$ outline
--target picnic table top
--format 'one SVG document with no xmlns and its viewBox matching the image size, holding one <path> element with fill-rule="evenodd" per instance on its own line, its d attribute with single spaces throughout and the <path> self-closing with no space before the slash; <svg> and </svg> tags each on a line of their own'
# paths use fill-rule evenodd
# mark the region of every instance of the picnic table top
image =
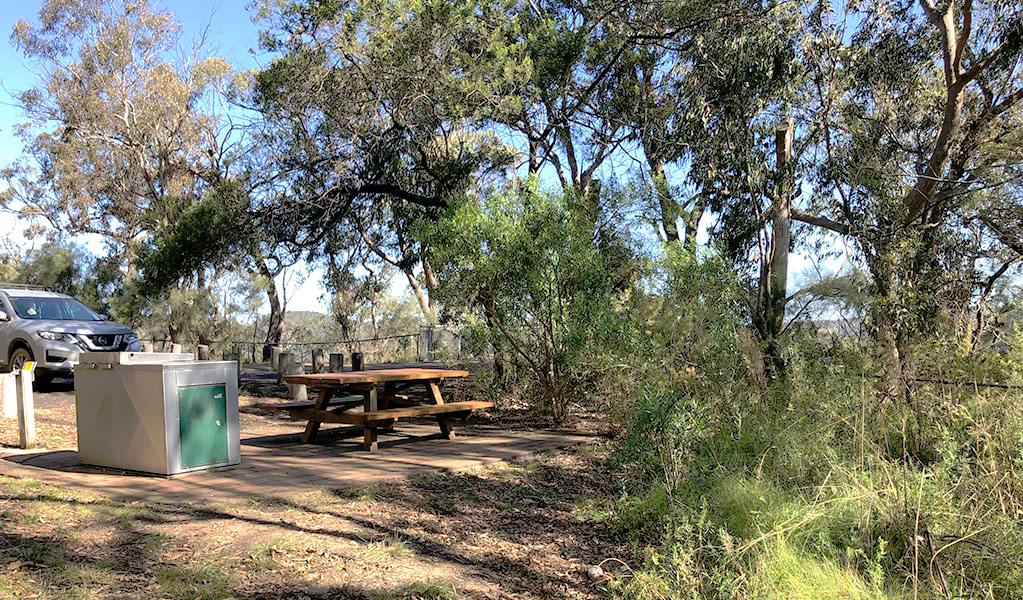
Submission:
<svg viewBox="0 0 1023 600">
<path fill-rule="evenodd" d="M 382 369 L 333 373 L 301 374 L 284 376 L 283 380 L 288 383 L 301 384 L 316 387 L 342 387 L 350 384 L 430 380 L 464 377 L 469 375 L 469 371 L 452 369 L 416 368 L 399 368 L 397 369 Z"/>
</svg>

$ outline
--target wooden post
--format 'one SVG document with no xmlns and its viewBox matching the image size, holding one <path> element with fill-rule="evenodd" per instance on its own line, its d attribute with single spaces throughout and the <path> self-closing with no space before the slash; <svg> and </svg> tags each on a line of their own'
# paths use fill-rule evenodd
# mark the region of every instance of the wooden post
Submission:
<svg viewBox="0 0 1023 600">
<path fill-rule="evenodd" d="M 276 366 L 277 370 L 277 383 L 281 383 L 283 374 L 288 366 L 293 360 L 293 356 L 291 353 L 283 352 L 279 354 Z"/>
<path fill-rule="evenodd" d="M 269 362 L 271 369 L 279 369 L 279 364 L 281 352 L 280 348 L 276 346 L 270 347 L 270 353 Z"/>
<path fill-rule="evenodd" d="M 295 355 L 287 354 L 293 359 L 287 365 L 283 376 L 305 374 L 304 362 Z M 299 402 L 304 402 L 308 399 L 306 386 L 303 384 L 288 384 L 289 396 L 292 400 Z"/>
<path fill-rule="evenodd" d="M 198 344 L 196 354 L 196 359 L 202 361 L 206 361 L 210 360 L 210 346 L 203 344 Z"/>
<path fill-rule="evenodd" d="M 352 371 L 364 371 L 364 355 L 360 352 L 353 352 L 351 357 L 352 363 Z"/>
<path fill-rule="evenodd" d="M 323 349 L 319 348 L 312 349 L 312 369 L 313 373 L 322 373 L 326 371 L 326 357 Z"/>
<path fill-rule="evenodd" d="M 376 411 L 379 409 L 378 402 L 378 393 L 376 384 L 372 384 L 364 393 L 364 400 L 365 406 L 364 410 L 369 411 Z"/>
<path fill-rule="evenodd" d="M 33 448 L 35 443 L 34 406 L 32 385 L 35 363 L 30 361 L 23 369 L 17 372 L 17 410 L 19 430 L 19 446 L 23 449 Z"/>
<path fill-rule="evenodd" d="M 329 356 L 329 372 L 334 373 L 339 373 L 343 372 L 343 354 L 339 353 L 331 353 Z"/>
<path fill-rule="evenodd" d="M 182 345 L 178 343 L 171 343 L 170 348 L 170 352 L 173 353 L 181 353 L 182 351 Z"/>
<path fill-rule="evenodd" d="M 145 341 L 141 343 L 142 347 L 142 352 L 150 353 L 153 352 L 153 343 L 151 342 Z"/>
<path fill-rule="evenodd" d="M 242 366 L 243 363 L 242 358 L 242 351 L 239 349 L 234 352 L 234 359 L 236 360 L 237 368 L 237 385 L 240 391 L 241 386 L 241 382 Z"/>
<path fill-rule="evenodd" d="M 364 440 L 363 445 L 365 451 L 372 452 L 377 452 L 379 447 L 378 442 L 378 437 L 376 429 L 377 428 L 368 426 L 364 428 Z"/>
</svg>

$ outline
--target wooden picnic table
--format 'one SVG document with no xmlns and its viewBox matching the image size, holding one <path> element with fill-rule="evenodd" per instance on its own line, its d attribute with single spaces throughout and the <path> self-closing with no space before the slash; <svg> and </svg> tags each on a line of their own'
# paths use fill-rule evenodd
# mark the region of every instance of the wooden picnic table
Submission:
<svg viewBox="0 0 1023 600">
<path fill-rule="evenodd" d="M 455 437 L 450 419 L 468 416 L 473 410 L 493 407 L 493 402 L 469 401 L 445 403 L 439 385 L 446 379 L 465 377 L 470 374 L 465 370 L 420 368 L 397 368 L 346 372 L 291 375 L 282 378 L 288 384 L 302 384 L 319 390 L 315 401 L 254 405 L 258 408 L 287 411 L 293 420 L 307 420 L 302 439 L 307 444 L 315 439 L 321 423 L 343 423 L 362 426 L 364 431 L 364 449 L 372 452 L 378 449 L 377 439 L 379 430 L 392 431 L 394 422 L 401 418 L 430 415 L 437 419 L 442 435 L 449 440 Z M 428 403 L 420 403 L 401 393 L 417 386 L 424 386 Z M 383 394 L 378 391 L 379 384 L 383 384 Z M 351 410 L 362 406 L 362 412 Z M 358 395 L 358 399 L 343 398 Z"/>
</svg>

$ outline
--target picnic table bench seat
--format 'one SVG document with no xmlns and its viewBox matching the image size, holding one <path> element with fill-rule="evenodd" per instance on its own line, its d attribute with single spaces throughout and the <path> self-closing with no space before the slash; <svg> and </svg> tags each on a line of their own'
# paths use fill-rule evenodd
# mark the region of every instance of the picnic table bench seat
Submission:
<svg viewBox="0 0 1023 600">
<path fill-rule="evenodd" d="M 257 404 L 252 406 L 261 409 L 288 412 L 292 420 L 308 420 L 313 417 L 322 422 L 332 422 L 361 425 L 371 423 L 377 423 L 427 415 L 448 414 L 452 419 L 466 416 L 474 410 L 489 408 L 494 406 L 494 402 L 484 401 L 470 401 L 452 402 L 439 405 L 416 405 L 357 412 L 345 412 L 330 409 L 353 403 L 363 404 L 362 400 L 352 400 L 341 403 L 333 403 L 326 409 L 317 409 L 314 402 L 278 404 Z"/>
<path fill-rule="evenodd" d="M 292 420 L 306 420 L 307 424 L 303 439 L 307 444 L 314 439 L 321 423 L 340 423 L 361 426 L 364 430 L 364 450 L 377 451 L 378 430 L 390 430 L 398 419 L 422 416 L 433 416 L 437 419 L 442 435 L 448 439 L 454 439 L 455 435 L 449 419 L 467 417 L 475 410 L 493 407 L 494 402 L 476 401 L 444 402 L 438 385 L 447 377 L 463 377 L 469 374 L 464 371 L 429 369 L 382 369 L 372 371 L 350 372 L 335 374 L 310 374 L 285 377 L 285 382 L 305 385 L 320 389 L 316 402 L 263 403 L 252 405 L 260 409 L 287 412 Z M 429 403 L 419 403 L 397 392 L 406 390 L 414 385 L 425 385 Z M 334 394 L 360 394 L 358 399 L 334 399 Z M 382 382 L 385 392 L 378 395 L 377 386 Z M 363 411 L 349 411 L 361 404 Z"/>
</svg>

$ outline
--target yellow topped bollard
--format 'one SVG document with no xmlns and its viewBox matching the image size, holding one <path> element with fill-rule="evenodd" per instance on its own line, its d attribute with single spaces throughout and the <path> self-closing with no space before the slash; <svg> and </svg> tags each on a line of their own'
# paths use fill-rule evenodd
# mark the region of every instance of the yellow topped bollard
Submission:
<svg viewBox="0 0 1023 600">
<path fill-rule="evenodd" d="M 23 449 L 34 448 L 35 441 L 33 386 L 35 362 L 29 360 L 20 370 L 14 371 L 16 378 L 16 390 L 17 413 L 19 428 L 19 447 Z"/>
</svg>

